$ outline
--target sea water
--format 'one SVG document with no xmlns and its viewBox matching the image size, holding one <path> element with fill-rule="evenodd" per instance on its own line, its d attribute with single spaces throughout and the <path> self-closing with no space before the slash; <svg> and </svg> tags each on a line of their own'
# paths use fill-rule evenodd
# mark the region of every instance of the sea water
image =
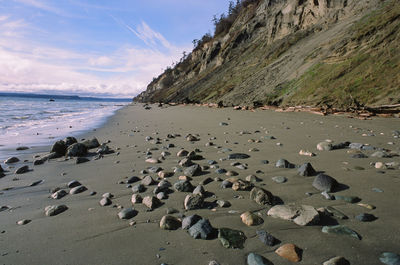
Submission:
<svg viewBox="0 0 400 265">
<path fill-rule="evenodd" d="M 33 147 L 51 145 L 55 140 L 62 139 L 67 136 L 76 136 L 84 132 L 100 126 L 117 110 L 125 105 L 129 104 L 129 102 L 114 101 L 111 99 L 106 100 L 98 99 L 87 99 L 83 98 L 75 99 L 62 99 L 50 100 L 46 98 L 12 97 L 0 96 L 0 160 L 11 154 L 18 147 L 24 146 Z"/>
</svg>

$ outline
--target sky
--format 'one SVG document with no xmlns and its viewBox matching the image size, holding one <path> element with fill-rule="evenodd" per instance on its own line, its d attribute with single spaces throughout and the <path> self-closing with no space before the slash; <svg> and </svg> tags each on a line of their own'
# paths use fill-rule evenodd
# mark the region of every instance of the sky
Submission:
<svg viewBox="0 0 400 265">
<path fill-rule="evenodd" d="M 204 34 L 213 32 L 212 17 L 227 11 L 229 0 L 0 0 L 0 92 L 16 92 L 70 94 L 85 96 L 132 97 L 145 90 L 148 83 L 174 62 L 179 61 L 184 51 L 189 52 L 193 49 L 192 39 L 200 39 Z"/>
</svg>

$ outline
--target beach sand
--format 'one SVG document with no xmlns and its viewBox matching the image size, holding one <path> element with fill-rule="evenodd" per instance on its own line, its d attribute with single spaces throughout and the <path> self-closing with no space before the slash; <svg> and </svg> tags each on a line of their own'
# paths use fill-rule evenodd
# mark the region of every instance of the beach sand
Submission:
<svg viewBox="0 0 400 265">
<path fill-rule="evenodd" d="M 320 116 L 307 113 L 282 113 L 258 110 L 254 112 L 191 106 L 171 106 L 160 108 L 155 105 L 149 110 L 145 110 L 142 104 L 132 104 L 118 111 L 104 126 L 81 137 L 87 139 L 95 137 L 101 142 L 106 142 L 117 153 L 106 155 L 101 159 L 77 165 L 74 160 L 55 159 L 38 166 L 32 166 L 33 157 L 29 155 L 29 162 L 19 163 L 13 167 L 27 164 L 33 171 L 19 175 L 13 174 L 14 169 L 1 164 L 4 169 L 9 170 L 4 178 L 0 178 L 0 206 L 9 206 L 13 208 L 0 212 L 0 264 L 132 264 L 138 265 L 153 264 L 208 264 L 212 259 L 222 264 L 245 264 L 248 253 L 258 253 L 275 264 L 294 264 L 273 252 L 280 246 L 290 242 L 302 249 L 302 259 L 299 264 L 321 264 L 334 256 L 343 256 L 352 264 L 380 264 L 379 257 L 382 252 L 399 252 L 400 189 L 399 166 L 389 169 L 375 169 L 371 162 L 399 162 L 399 157 L 379 158 L 369 156 L 375 151 L 361 151 L 369 158 L 353 158 L 349 148 L 329 151 L 318 151 L 316 147 L 319 142 L 329 139 L 337 143 L 346 141 L 366 144 L 398 153 L 400 141 L 392 135 L 393 130 L 400 129 L 400 120 L 392 118 L 373 118 L 369 120 L 350 119 L 344 116 Z M 143 177 L 140 171 L 154 165 L 145 162 L 147 148 L 159 148 L 152 151 L 154 158 L 158 158 L 163 150 L 171 153 L 158 166 L 171 173 L 181 159 L 175 155 L 182 148 L 189 151 L 200 149 L 204 160 L 194 161 L 202 166 L 208 166 L 207 160 L 215 160 L 221 168 L 239 173 L 237 177 L 244 180 L 248 175 L 255 174 L 261 181 L 254 184 L 267 190 L 282 200 L 284 204 L 309 205 L 316 208 L 332 206 L 349 216 L 345 221 L 334 217 L 312 226 L 300 226 L 292 222 L 267 216 L 267 212 L 272 206 L 257 204 L 249 198 L 249 191 L 235 191 L 230 188 L 222 189 L 221 182 L 213 181 L 203 187 L 214 196 L 205 198 L 206 203 L 225 199 L 232 204 L 227 208 L 202 209 L 185 211 L 183 207 L 184 198 L 189 193 L 173 191 L 160 207 L 148 212 L 143 204 L 131 204 L 132 189 L 121 183 L 128 177 L 134 176 Z M 242 249 L 225 249 L 218 238 L 208 240 L 194 239 L 183 229 L 171 231 L 160 229 L 159 222 L 170 206 L 180 212 L 172 215 L 178 217 L 196 214 L 208 219 L 215 229 L 225 227 L 243 231 L 247 238 Z M 317 171 L 323 172 L 348 187 L 331 194 L 358 196 L 362 203 L 375 205 L 376 209 L 370 210 L 353 203 L 336 200 L 327 200 L 312 185 L 315 176 L 305 177 L 299 176 L 296 169 L 275 168 L 275 164 L 281 157 L 298 166 L 309 161 Z M 89 189 L 75 196 L 70 194 L 59 200 L 50 199 L 50 188 L 59 187 L 72 180 L 77 180 Z M 362 236 L 361 240 L 345 235 L 327 234 L 321 232 L 323 225 L 343 224 Z M 256 211 L 264 220 L 263 224 L 249 227 L 242 223 L 240 216 L 244 211 Z M 256 234 L 256 230 L 266 230 L 282 242 L 271 247 L 261 242 Z M 63 204 L 68 205 L 68 210 L 56 216 L 47 217 L 44 213 L 45 206 Z M 206 178 L 229 178 L 223 174 L 218 174 L 211 168 L 204 175 L 193 177 L 191 182 L 195 187 Z M 120 210 L 118 206 L 135 208 L 139 213 L 130 220 L 120 220 L 117 215 Z M 101 207 L 99 203 L 102 194 L 107 192 L 113 193 L 112 206 Z M 219 160 L 231 153 L 244 153 L 251 156 L 247 160 Z M 354 217 L 362 213 L 370 213 L 378 218 L 371 222 L 360 222 Z M 248 164 L 245 171 L 230 165 L 235 161 Z M 153 144 L 145 140 L 146 136 L 159 137 L 161 144 Z M 279 184 L 271 180 L 275 176 L 287 177 L 287 183 Z M 190 142 L 185 139 L 186 134 L 198 135 L 199 141 Z M 298 155 L 301 149 L 316 153 L 313 157 Z M 168 179 L 173 185 L 183 173 L 178 172 Z M 17 225 L 16 221 L 27 219 L 32 221 L 25 225 Z M 150 186 L 142 196 L 151 195 L 155 186 Z M 31 182 L 45 180 L 40 185 L 30 187 Z M 167 134 L 180 134 L 181 137 L 167 138 Z M 169 144 L 175 144 L 174 148 L 162 149 Z M 215 146 L 206 146 L 206 142 L 213 142 Z M 157 174 L 149 173 L 153 178 L 157 179 Z M 96 195 L 90 196 L 91 191 L 97 191 Z M 221 126 L 220 122 L 226 122 L 228 126 Z M 223 153 L 227 147 L 233 151 Z M 384 192 L 375 192 L 374 187 Z M 272 135 L 277 139 L 267 139 Z M 261 160 L 269 160 L 267 165 Z"/>
</svg>

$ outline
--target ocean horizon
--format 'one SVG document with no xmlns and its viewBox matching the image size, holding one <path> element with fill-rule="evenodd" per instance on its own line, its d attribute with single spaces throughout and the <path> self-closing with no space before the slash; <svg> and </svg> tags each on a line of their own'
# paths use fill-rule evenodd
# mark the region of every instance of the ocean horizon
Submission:
<svg viewBox="0 0 400 265">
<path fill-rule="evenodd" d="M 11 93 L 0 93 L 0 159 L 4 159 L 16 153 L 16 148 L 21 147 L 26 147 L 30 148 L 51 145 L 54 141 L 70 136 L 77 136 L 94 129 L 100 126 L 119 109 L 131 102 L 131 99 L 111 98 L 81 97 L 79 96 Z"/>
</svg>

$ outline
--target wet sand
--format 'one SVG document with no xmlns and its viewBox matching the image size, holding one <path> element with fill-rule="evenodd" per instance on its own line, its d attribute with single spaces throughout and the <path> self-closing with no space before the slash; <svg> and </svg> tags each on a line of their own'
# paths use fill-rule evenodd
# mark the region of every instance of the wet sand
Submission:
<svg viewBox="0 0 400 265">
<path fill-rule="evenodd" d="M 208 264 L 212 259 L 222 264 L 245 264 L 248 253 L 258 253 L 275 264 L 294 264 L 273 253 L 281 244 L 292 243 L 302 249 L 302 261 L 298 264 L 321 264 L 334 256 L 343 256 L 353 264 L 380 264 L 379 257 L 382 252 L 398 252 L 400 238 L 398 234 L 399 206 L 399 165 L 392 169 L 375 169 L 371 162 L 400 162 L 398 156 L 387 158 L 369 157 L 375 151 L 361 151 L 369 158 L 353 158 L 348 149 L 318 151 L 316 145 L 328 138 L 336 143 L 347 141 L 391 150 L 394 155 L 398 154 L 400 141 L 392 135 L 393 130 L 400 129 L 400 120 L 393 118 L 374 118 L 365 121 L 339 116 L 320 116 L 307 113 L 281 113 L 270 111 L 239 111 L 231 109 L 210 109 L 205 107 L 179 106 L 160 108 L 154 105 L 150 110 L 145 110 L 141 104 L 127 106 L 120 110 L 103 127 L 79 138 L 95 137 L 101 142 L 106 142 L 117 153 L 106 155 L 101 159 L 77 165 L 74 159 L 66 161 L 52 160 L 42 165 L 32 166 L 32 155 L 27 163 L 18 163 L 15 167 L 27 164 L 34 170 L 20 175 L 13 174 L 14 168 L 10 168 L 5 177 L 0 179 L 0 206 L 12 206 L 11 210 L 0 211 L 0 264 L 71 264 Z M 184 198 L 188 193 L 173 191 L 161 207 L 148 212 L 143 204 L 131 204 L 132 190 L 120 182 L 131 176 L 143 177 L 140 171 L 154 165 L 145 162 L 147 149 L 154 147 L 160 149 L 151 151 L 156 159 L 164 150 L 172 153 L 157 165 L 168 171 L 173 171 L 180 159 L 175 155 L 181 148 L 192 151 L 198 148 L 205 159 L 195 162 L 202 166 L 208 166 L 207 160 L 216 160 L 221 168 L 236 171 L 243 180 L 252 173 L 262 180 L 254 184 L 271 192 L 286 204 L 310 205 L 316 208 L 333 206 L 348 216 L 347 221 L 332 217 L 329 222 L 310 226 L 299 226 L 292 222 L 267 216 L 269 205 L 262 206 L 249 199 L 249 191 L 237 191 L 221 188 L 221 182 L 214 181 L 204 186 L 205 190 L 215 195 L 204 199 L 207 203 L 220 199 L 231 202 L 230 208 L 201 209 L 185 211 L 183 207 Z M 197 214 L 208 219 L 214 228 L 226 227 L 243 231 L 247 238 L 242 249 L 225 249 L 218 239 L 207 240 L 193 239 L 185 230 L 167 231 L 159 228 L 159 223 L 169 207 L 177 209 L 176 217 Z M 369 210 L 358 205 L 336 200 L 326 200 L 312 185 L 314 177 L 302 177 L 297 174 L 297 169 L 276 168 L 275 164 L 281 157 L 298 166 L 309 161 L 317 171 L 322 171 L 349 187 L 331 194 L 358 196 L 363 203 L 376 205 L 376 209 Z M 72 180 L 78 180 L 89 189 L 77 195 L 68 195 L 59 200 L 51 199 L 49 189 L 59 187 Z M 321 232 L 322 225 L 344 224 L 362 236 L 361 241 L 345 235 L 326 234 Z M 256 211 L 264 220 L 264 224 L 249 227 L 242 223 L 240 216 L 244 211 Z M 247 153 L 251 158 L 237 161 L 248 164 L 246 171 L 230 165 L 234 160 L 219 160 L 227 157 L 229 153 Z M 256 235 L 256 230 L 266 230 L 282 242 L 272 247 L 262 243 Z M 56 216 L 48 217 L 43 212 L 46 205 L 65 204 L 70 209 Z M 134 207 L 139 213 L 131 220 L 118 220 L 119 207 Z M 215 173 L 215 169 L 208 169 L 205 174 L 193 178 L 191 182 L 195 187 L 206 178 L 229 177 Z M 114 196 L 112 205 L 104 207 L 99 205 L 102 194 L 110 191 Z M 361 213 L 370 213 L 378 217 L 374 222 L 361 222 L 354 218 Z M 289 180 L 281 185 L 270 179 L 275 176 L 284 176 Z M 162 144 L 153 144 L 145 140 L 146 136 L 159 137 Z M 185 134 L 198 135 L 199 141 L 192 142 L 186 141 Z M 298 155 L 301 149 L 313 152 L 317 155 L 312 157 Z M 183 173 L 176 173 L 168 179 L 173 185 Z M 30 223 L 21 226 L 15 223 L 22 219 L 31 219 Z M 142 196 L 151 195 L 155 186 L 150 186 Z M 180 134 L 182 137 L 167 139 L 167 134 Z M 33 181 L 44 180 L 40 185 L 28 187 Z M 162 149 L 169 144 L 175 144 L 174 148 Z M 208 142 L 213 142 L 215 146 L 204 146 Z M 90 191 L 97 191 L 96 195 L 90 197 Z M 232 152 L 221 152 L 228 147 Z M 220 122 L 226 122 L 228 126 L 221 126 Z M 254 147 L 260 151 L 248 151 Z M 377 188 L 384 192 L 377 192 L 372 189 Z M 274 140 L 264 136 L 275 136 Z M 132 227 L 129 221 L 136 221 Z M 269 160 L 267 165 L 261 160 Z M 154 178 L 158 175 L 149 173 Z"/>
</svg>

